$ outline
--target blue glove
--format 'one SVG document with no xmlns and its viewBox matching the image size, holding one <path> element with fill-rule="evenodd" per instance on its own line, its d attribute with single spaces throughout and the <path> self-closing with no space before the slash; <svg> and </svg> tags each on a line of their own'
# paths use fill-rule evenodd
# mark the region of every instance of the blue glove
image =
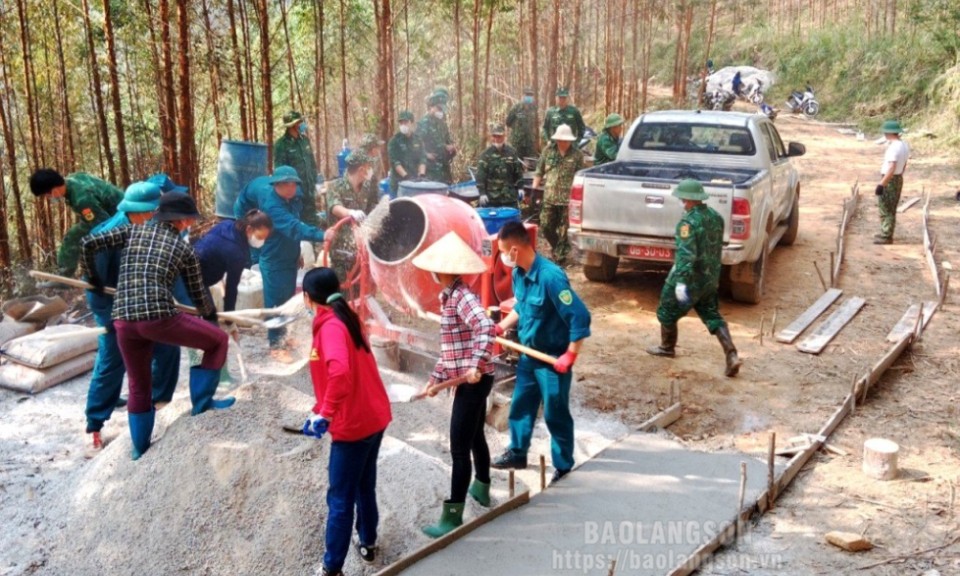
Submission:
<svg viewBox="0 0 960 576">
<path fill-rule="evenodd" d="M 675 290 L 675 295 L 678 302 L 683 305 L 686 305 L 690 303 L 690 300 L 686 285 L 681 283 L 676 285 Z"/>
<path fill-rule="evenodd" d="M 306 419 L 302 430 L 303 434 L 320 439 L 329 430 L 329 421 L 325 418 L 317 414 L 312 414 Z"/>
</svg>

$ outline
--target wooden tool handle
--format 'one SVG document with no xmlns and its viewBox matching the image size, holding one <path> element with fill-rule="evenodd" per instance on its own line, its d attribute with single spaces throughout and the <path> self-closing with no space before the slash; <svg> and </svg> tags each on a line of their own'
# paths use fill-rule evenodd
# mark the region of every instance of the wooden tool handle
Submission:
<svg viewBox="0 0 960 576">
<path fill-rule="evenodd" d="M 438 393 L 443 390 L 461 385 L 467 383 L 468 379 L 466 375 L 440 383 L 427 386 L 423 391 L 413 396 L 410 400 L 418 400 L 430 396 L 434 396 Z M 431 395 L 430 392 L 434 392 Z"/>
<path fill-rule="evenodd" d="M 552 366 L 556 364 L 557 358 L 507 339 L 500 337 L 496 337 L 496 342 L 502 346 L 514 350 L 551 365 Z"/>
</svg>

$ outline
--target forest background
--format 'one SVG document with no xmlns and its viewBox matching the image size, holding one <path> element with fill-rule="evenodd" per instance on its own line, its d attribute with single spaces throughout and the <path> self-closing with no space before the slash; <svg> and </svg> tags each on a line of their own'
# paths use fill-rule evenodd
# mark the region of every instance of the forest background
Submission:
<svg viewBox="0 0 960 576">
<path fill-rule="evenodd" d="M 53 267 L 57 244 L 74 217 L 64 205 L 34 200 L 26 182 L 34 169 L 48 165 L 63 173 L 86 171 L 122 186 L 162 170 L 189 187 L 204 211 L 212 211 L 219 144 L 224 139 L 271 143 L 282 134 L 281 116 L 291 109 L 304 112 L 320 169 L 326 178 L 335 177 L 336 157 L 345 138 L 354 144 L 365 131 L 387 140 L 396 130 L 396 113 L 407 108 L 422 116 L 426 97 L 439 85 L 452 93 L 448 121 L 461 150 L 456 167 L 460 179 L 483 148 L 489 122 L 501 121 L 527 85 L 535 88 L 541 116 L 558 86 L 567 86 L 589 125 L 599 128 L 606 113 L 619 112 L 630 120 L 646 110 L 696 107 L 689 85 L 710 58 L 716 66 L 749 65 L 774 71 L 779 79 L 766 98 L 779 108 L 791 90 L 813 84 L 826 119 L 852 121 L 866 131 L 893 117 L 936 137 L 937 147 L 960 148 L 960 2 L 949 0 L 347 0 L 0 0 L 0 294 L 7 297 L 30 288 L 25 269 Z"/>
</svg>

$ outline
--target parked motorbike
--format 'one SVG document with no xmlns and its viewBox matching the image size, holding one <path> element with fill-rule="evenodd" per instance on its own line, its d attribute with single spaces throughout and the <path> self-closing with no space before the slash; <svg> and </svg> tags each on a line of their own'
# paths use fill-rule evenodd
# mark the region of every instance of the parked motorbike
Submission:
<svg viewBox="0 0 960 576">
<path fill-rule="evenodd" d="M 814 90 L 810 85 L 806 85 L 804 92 L 794 90 L 786 102 L 788 109 L 794 114 L 802 113 L 806 116 L 811 118 L 817 115 L 820 110 L 820 104 L 816 99 Z"/>
</svg>

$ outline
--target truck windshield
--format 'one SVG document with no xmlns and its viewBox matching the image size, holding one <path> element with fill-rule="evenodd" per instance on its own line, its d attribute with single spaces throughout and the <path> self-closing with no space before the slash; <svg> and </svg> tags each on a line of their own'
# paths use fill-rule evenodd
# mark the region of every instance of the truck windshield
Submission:
<svg viewBox="0 0 960 576">
<path fill-rule="evenodd" d="M 655 122 L 649 123 L 645 122 L 638 127 L 632 136 L 629 145 L 632 150 L 653 150 L 667 152 L 683 152 L 750 156 L 755 154 L 755 146 L 751 135 L 747 129 L 743 127 L 685 123 Z"/>
</svg>

